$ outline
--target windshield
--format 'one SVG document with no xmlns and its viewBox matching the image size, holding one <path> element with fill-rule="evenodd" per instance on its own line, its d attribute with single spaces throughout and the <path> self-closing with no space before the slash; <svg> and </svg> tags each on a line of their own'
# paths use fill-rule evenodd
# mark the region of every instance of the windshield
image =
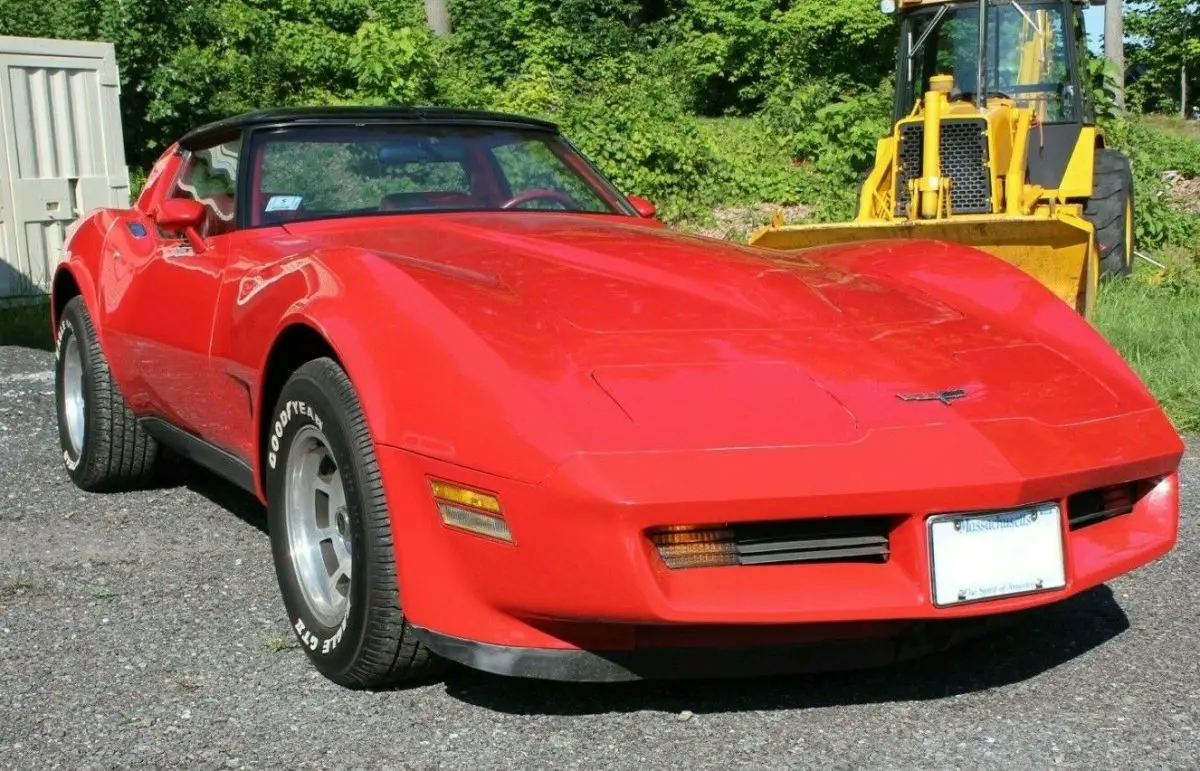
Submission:
<svg viewBox="0 0 1200 771">
<path fill-rule="evenodd" d="M 988 6 L 985 95 L 1010 98 L 1022 107 L 1033 106 L 1042 121 L 1077 121 L 1075 95 L 1073 91 L 1063 3 L 1010 2 Z M 909 113 L 928 87 L 932 75 L 953 75 L 956 87 L 952 97 L 975 101 L 978 95 L 979 39 L 979 18 L 978 3 L 951 6 L 935 6 L 909 14 L 904 25 L 903 49 L 908 52 L 907 62 L 901 64 L 902 90 L 900 108 L 902 114 Z"/>
<path fill-rule="evenodd" d="M 256 133 L 253 148 L 255 173 L 251 184 L 250 225 L 255 226 L 343 216 L 414 212 L 538 210 L 628 214 L 618 194 L 560 136 L 546 131 L 465 126 L 358 126 L 288 128 Z"/>
</svg>

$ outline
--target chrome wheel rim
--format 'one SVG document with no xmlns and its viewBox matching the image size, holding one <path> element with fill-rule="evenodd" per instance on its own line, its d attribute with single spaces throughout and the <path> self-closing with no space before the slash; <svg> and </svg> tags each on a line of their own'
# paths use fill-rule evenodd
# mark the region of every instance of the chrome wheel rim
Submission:
<svg viewBox="0 0 1200 771">
<path fill-rule="evenodd" d="M 75 336 L 71 334 L 66 341 L 63 353 L 62 396 L 62 409 L 65 422 L 68 441 L 73 455 L 78 458 L 82 451 L 85 429 L 84 369 L 82 355 L 82 349 Z"/>
<path fill-rule="evenodd" d="M 351 585 L 353 541 L 344 488 L 338 468 L 325 435 L 312 424 L 301 428 L 291 443 L 286 464 L 285 517 L 293 571 L 309 610 L 318 622 L 327 627 L 339 626 L 348 612 Z"/>
</svg>

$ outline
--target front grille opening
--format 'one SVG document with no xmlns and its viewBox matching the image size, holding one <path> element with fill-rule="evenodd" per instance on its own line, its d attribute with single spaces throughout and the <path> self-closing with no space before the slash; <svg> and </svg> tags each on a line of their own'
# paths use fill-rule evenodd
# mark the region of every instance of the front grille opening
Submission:
<svg viewBox="0 0 1200 771">
<path fill-rule="evenodd" d="M 664 564 L 671 569 L 738 565 L 743 566 L 812 563 L 885 563 L 890 555 L 891 519 L 884 516 L 819 518 L 778 522 L 763 522 L 701 527 L 680 526 L 655 529 L 648 534 Z"/>
<path fill-rule="evenodd" d="M 1076 530 L 1127 514 L 1132 512 L 1141 498 L 1151 489 L 1151 485 L 1143 481 L 1098 488 L 1078 493 L 1069 497 L 1067 503 L 1067 515 L 1070 530 Z"/>
<path fill-rule="evenodd" d="M 963 119 L 946 119 L 941 122 L 939 144 L 941 160 L 941 175 L 952 179 L 951 196 L 951 211 L 955 214 L 988 213 L 992 211 L 991 176 L 989 166 L 989 150 L 986 120 L 975 118 Z M 919 122 L 901 124 L 899 128 L 898 169 L 895 195 L 897 216 L 907 216 L 910 200 L 909 181 L 922 175 L 924 154 L 924 125 Z"/>
</svg>

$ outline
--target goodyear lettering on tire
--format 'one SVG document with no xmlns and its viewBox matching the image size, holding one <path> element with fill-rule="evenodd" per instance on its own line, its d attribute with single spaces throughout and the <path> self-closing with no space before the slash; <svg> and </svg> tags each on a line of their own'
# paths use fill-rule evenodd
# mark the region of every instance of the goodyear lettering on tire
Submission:
<svg viewBox="0 0 1200 771">
<path fill-rule="evenodd" d="M 315 424 L 318 429 L 323 431 L 323 419 L 304 401 L 294 400 L 287 402 L 274 421 L 271 433 L 268 441 L 269 447 L 267 459 L 269 467 L 274 470 L 277 466 L 278 455 L 283 434 L 286 427 L 295 416 L 305 416 Z"/>
</svg>

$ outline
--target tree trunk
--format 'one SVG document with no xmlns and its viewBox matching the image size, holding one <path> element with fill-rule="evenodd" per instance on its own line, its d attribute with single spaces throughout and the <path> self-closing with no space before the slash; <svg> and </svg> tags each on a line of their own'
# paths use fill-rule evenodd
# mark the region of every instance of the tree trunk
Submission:
<svg viewBox="0 0 1200 771">
<path fill-rule="evenodd" d="M 1185 121 L 1188 117 L 1188 113 L 1187 109 L 1188 103 L 1188 92 L 1187 67 L 1186 63 L 1181 66 L 1181 115 Z"/>
<path fill-rule="evenodd" d="M 1113 62 L 1116 68 L 1115 84 L 1116 88 L 1115 99 L 1117 109 L 1123 113 L 1125 106 L 1125 67 L 1124 44 L 1124 29 L 1122 13 L 1122 0 L 1106 0 L 1105 11 L 1105 26 L 1104 43 L 1105 57 Z"/>
<path fill-rule="evenodd" d="M 451 22 L 446 0 L 425 0 L 424 4 L 426 13 L 427 23 L 436 36 L 447 36 L 451 34 Z"/>
</svg>

